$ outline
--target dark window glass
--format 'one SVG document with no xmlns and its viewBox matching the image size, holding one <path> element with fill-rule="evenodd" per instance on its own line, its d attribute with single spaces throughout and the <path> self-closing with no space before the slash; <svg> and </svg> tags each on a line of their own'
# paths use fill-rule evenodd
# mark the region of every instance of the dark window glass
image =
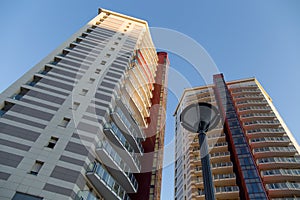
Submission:
<svg viewBox="0 0 300 200">
<path fill-rule="evenodd" d="M 44 198 L 40 197 L 34 196 L 27 194 L 16 192 L 16 193 L 12 199 L 13 200 L 41 200 Z"/>
</svg>

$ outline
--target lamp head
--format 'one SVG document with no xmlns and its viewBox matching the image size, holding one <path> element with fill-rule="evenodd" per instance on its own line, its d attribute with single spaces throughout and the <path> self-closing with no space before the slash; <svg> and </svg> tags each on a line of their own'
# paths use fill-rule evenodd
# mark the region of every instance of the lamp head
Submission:
<svg viewBox="0 0 300 200">
<path fill-rule="evenodd" d="M 189 131 L 193 132 L 197 132 L 197 133 L 201 131 L 206 132 L 216 127 L 220 120 L 220 117 L 217 108 L 212 105 L 211 104 L 202 102 L 203 103 L 200 103 L 192 104 L 186 107 L 182 112 L 180 116 L 181 125 L 186 129 Z"/>
</svg>

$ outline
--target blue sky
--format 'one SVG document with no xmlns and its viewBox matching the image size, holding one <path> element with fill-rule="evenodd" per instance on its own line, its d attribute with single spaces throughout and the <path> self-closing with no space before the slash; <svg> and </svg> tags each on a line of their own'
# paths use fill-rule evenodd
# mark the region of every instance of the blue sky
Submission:
<svg viewBox="0 0 300 200">
<path fill-rule="evenodd" d="M 224 73 L 227 81 L 250 77 L 256 77 L 272 98 L 275 105 L 298 141 L 300 141 L 300 129 L 298 120 L 300 93 L 299 75 L 300 65 L 300 0 L 254 0 L 250 1 L 232 0 L 222 0 L 174 1 L 168 0 L 160 1 L 156 0 L 148 1 L 87 0 L 83 1 L 73 0 L 1 0 L 0 5 L 0 23 L 1 27 L 0 48 L 1 68 L 0 91 L 2 91 L 49 53 L 97 14 L 97 8 L 100 7 L 144 19 L 148 21 L 150 26 L 166 28 L 178 31 L 192 38 L 204 48 L 215 62 L 219 71 Z M 193 76 L 193 68 L 190 63 L 179 55 L 170 54 L 171 68 L 177 71 L 189 80 L 190 84 L 194 86 L 204 84 L 200 76 Z M 166 144 L 170 144 L 174 137 L 173 119 L 172 115 L 177 103 L 176 96 L 170 91 L 167 114 Z M 173 164 L 165 168 L 163 176 L 163 200 L 173 199 Z"/>
</svg>

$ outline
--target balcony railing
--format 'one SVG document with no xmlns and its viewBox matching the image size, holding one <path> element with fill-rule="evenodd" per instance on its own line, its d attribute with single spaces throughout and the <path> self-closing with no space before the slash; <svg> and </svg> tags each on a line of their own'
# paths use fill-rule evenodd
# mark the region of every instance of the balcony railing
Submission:
<svg viewBox="0 0 300 200">
<path fill-rule="evenodd" d="M 245 118 L 258 117 L 275 117 L 277 116 L 273 113 L 248 113 L 250 114 L 245 114 L 241 115 L 241 118 Z"/>
<path fill-rule="evenodd" d="M 285 130 L 282 128 L 273 129 L 271 128 L 262 128 L 260 129 L 255 129 L 247 130 L 248 135 L 249 134 L 262 133 L 285 133 Z"/>
<path fill-rule="evenodd" d="M 104 125 L 104 131 L 107 130 L 111 130 L 113 133 L 115 137 L 123 147 L 124 148 L 126 149 L 131 156 L 135 162 L 138 167 L 140 168 L 140 163 L 138 157 L 133 148 L 130 144 L 126 139 L 123 134 L 116 125 L 112 122 L 110 124 L 108 123 Z"/>
<path fill-rule="evenodd" d="M 258 120 L 260 121 L 255 121 L 245 122 L 244 124 L 245 126 L 256 125 L 280 125 L 280 122 L 277 120 Z"/>
<path fill-rule="evenodd" d="M 126 134 L 131 134 L 131 138 L 135 141 L 135 143 L 137 146 L 140 152 L 143 153 L 144 151 L 144 150 L 141 143 L 137 138 L 139 138 L 139 135 L 136 130 L 136 126 L 135 128 L 127 118 L 123 112 L 119 107 L 116 107 L 115 111 L 118 115 L 122 121 L 125 125 L 128 130 L 128 133 Z"/>
<path fill-rule="evenodd" d="M 262 152 L 294 152 L 298 151 L 294 148 L 296 147 L 291 146 L 289 147 L 268 147 L 256 148 L 253 150 L 255 153 Z"/>
<path fill-rule="evenodd" d="M 266 106 L 252 106 L 248 107 L 245 107 L 239 108 L 240 113 L 242 111 L 257 110 L 261 110 L 265 111 L 266 110 L 270 111 L 272 109 L 270 107 Z"/>
<path fill-rule="evenodd" d="M 260 164 L 267 163 L 288 163 L 286 164 L 298 163 L 300 166 L 300 158 L 298 157 L 273 157 L 269 158 L 261 158 L 256 161 Z"/>
<path fill-rule="evenodd" d="M 290 142 L 290 141 L 289 137 L 264 137 L 262 138 L 257 138 L 251 139 L 251 143 L 267 142 L 279 142 L 277 143 L 284 142 Z"/>
<path fill-rule="evenodd" d="M 266 184 L 266 187 L 270 190 L 279 190 L 286 189 L 293 190 L 295 189 L 300 190 L 300 183 L 285 182 L 283 183 L 276 183 Z"/>
<path fill-rule="evenodd" d="M 273 169 L 275 170 L 270 170 L 262 171 L 262 175 L 265 176 L 281 175 L 296 176 L 300 176 L 300 169 Z"/>
<path fill-rule="evenodd" d="M 106 140 L 104 140 L 99 143 L 99 148 L 104 149 L 106 152 L 114 162 L 121 168 L 116 170 L 121 170 L 120 173 L 123 173 L 126 177 L 131 183 L 135 190 L 137 190 L 138 185 L 137 181 L 132 173 L 130 168 L 126 163 L 120 156 Z"/>
<path fill-rule="evenodd" d="M 223 187 L 215 187 L 215 193 L 224 193 L 233 192 L 237 192 L 239 191 L 239 187 L 237 186 L 225 186 Z M 205 195 L 205 194 L 204 190 L 199 189 L 198 191 L 198 195 Z"/>
<path fill-rule="evenodd" d="M 90 165 L 88 170 L 87 171 L 87 175 L 90 180 L 96 188 L 98 190 L 104 190 L 100 192 L 105 198 L 105 195 L 107 199 L 114 199 L 114 198 L 122 200 L 130 200 L 129 196 L 128 195 L 121 185 L 119 185 L 107 170 L 99 163 L 94 163 Z M 105 187 L 109 190 L 104 191 Z M 96 175 L 97 176 L 92 176 L 92 175 Z"/>
</svg>

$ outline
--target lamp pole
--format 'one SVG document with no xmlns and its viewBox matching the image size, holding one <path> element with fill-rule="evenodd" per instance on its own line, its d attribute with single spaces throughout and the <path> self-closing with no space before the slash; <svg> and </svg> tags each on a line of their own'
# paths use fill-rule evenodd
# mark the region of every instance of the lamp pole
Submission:
<svg viewBox="0 0 300 200">
<path fill-rule="evenodd" d="M 220 117 L 218 113 L 217 108 L 210 104 L 206 103 L 199 103 L 195 104 L 192 104 L 186 107 L 182 112 L 180 116 L 181 125 L 186 129 L 191 132 L 198 133 L 199 144 L 200 148 L 200 153 L 202 168 L 202 175 L 204 184 L 205 200 L 215 200 L 214 187 L 211 170 L 209 150 L 206 134 L 206 132 L 216 127 L 220 120 Z"/>
<path fill-rule="evenodd" d="M 208 149 L 208 145 L 207 141 L 206 132 L 202 130 L 200 130 L 198 134 L 199 143 L 200 147 L 200 153 L 202 168 L 202 173 L 204 185 L 205 199 L 208 200 L 215 200 L 214 187 L 212 176 L 210 161 L 210 157 Z"/>
</svg>

